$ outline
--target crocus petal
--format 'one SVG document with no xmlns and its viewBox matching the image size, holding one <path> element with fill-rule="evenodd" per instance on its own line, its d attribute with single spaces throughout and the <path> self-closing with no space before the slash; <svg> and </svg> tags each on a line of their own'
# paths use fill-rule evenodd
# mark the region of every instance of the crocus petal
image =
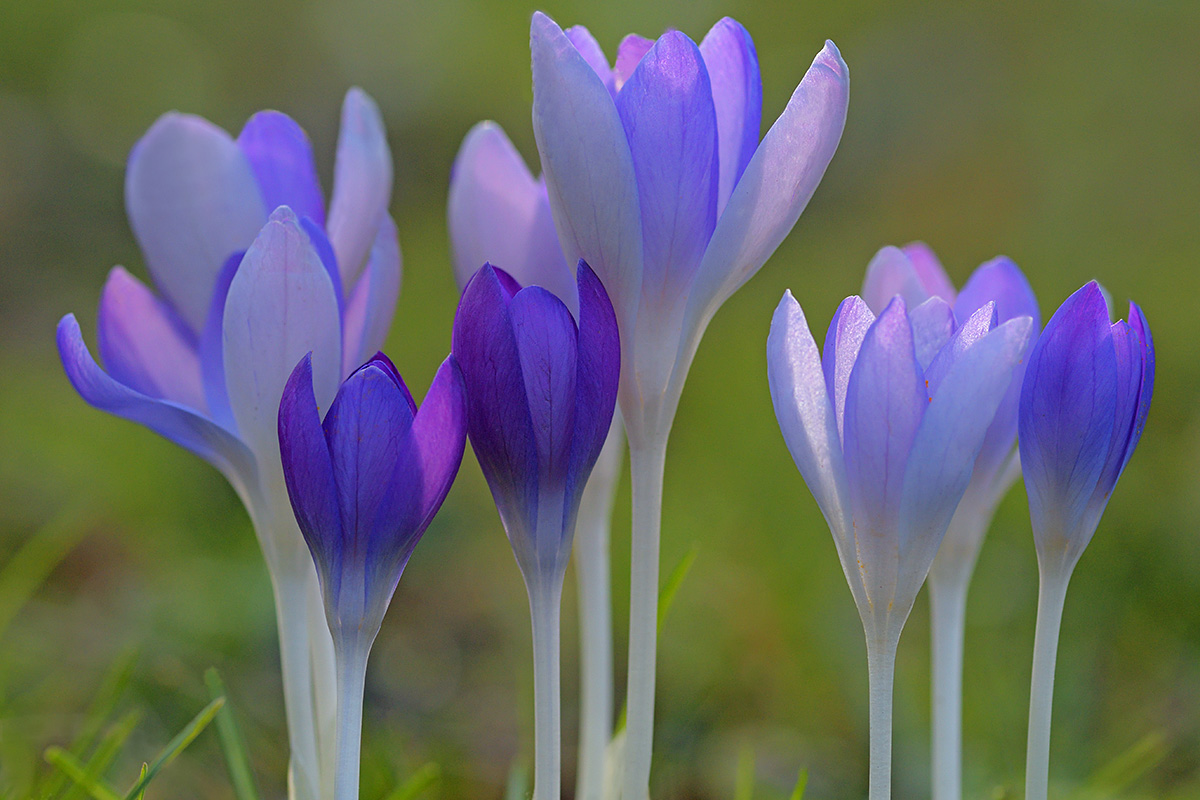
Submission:
<svg viewBox="0 0 1200 800">
<path fill-rule="evenodd" d="M 242 440 L 261 458 L 273 459 L 277 452 L 277 416 L 282 390 L 294 366 L 305 353 L 313 352 L 313 385 L 318 407 L 329 407 L 339 383 L 341 354 L 340 323 L 334 287 L 309 238 L 287 206 L 277 210 L 247 252 L 230 285 L 223 320 L 223 359 L 230 407 Z"/>
<path fill-rule="evenodd" d="M 1001 256 L 984 263 L 975 270 L 953 302 L 956 316 L 960 320 L 964 320 L 989 301 L 995 302 L 998 322 L 1002 322 L 1022 316 L 1032 317 L 1035 334 L 1040 328 L 1040 312 L 1036 297 L 1025 276 L 1011 259 Z M 1030 349 L 1035 339 L 1031 338 L 1029 344 Z"/>
<path fill-rule="evenodd" d="M 466 392 L 461 373 L 454 357 L 450 356 L 441 365 L 424 399 L 411 427 L 409 438 L 418 453 L 421 466 L 420 515 L 418 533 L 426 528 L 442 504 L 458 471 L 464 452 L 466 437 Z"/>
<path fill-rule="evenodd" d="M 695 272 L 715 227 L 719 167 L 716 120 L 711 85 L 698 47 L 683 34 L 673 30 L 663 35 L 642 59 L 617 98 L 617 108 L 628 139 L 639 193 L 644 251 L 643 303 L 652 302 L 655 308 L 680 302 Z"/>
<path fill-rule="evenodd" d="M 296 366 L 284 387 L 279 410 L 278 433 L 281 461 L 289 497 L 300 529 L 313 555 L 318 569 L 335 597 L 340 584 L 343 546 L 342 516 L 330 453 L 313 390 L 311 354 L 306 354 Z"/>
<path fill-rule="evenodd" d="M 861 297 L 852 296 L 845 299 L 839 306 L 832 319 L 825 338 L 822 359 L 824 384 L 834 412 L 840 440 L 844 429 L 844 413 L 847 388 L 851 370 L 856 360 L 864 337 L 876 318 Z"/>
<path fill-rule="evenodd" d="M 758 146 L 762 111 L 762 86 L 757 54 L 751 37 L 742 25 L 726 16 L 713 26 L 699 46 L 710 78 L 716 114 L 720 157 L 718 203 L 717 215 L 722 212 L 734 188 Z"/>
<path fill-rule="evenodd" d="M 1153 338 L 1149 325 L 1140 307 L 1131 301 L 1129 309 L 1129 324 L 1140 338 L 1142 349 L 1142 369 L 1143 375 L 1135 420 L 1124 459 L 1126 464 L 1140 440 L 1151 403 L 1155 376 L 1155 350 Z"/>
<path fill-rule="evenodd" d="M 374 101 L 361 89 L 353 88 L 348 91 L 343 104 L 334 175 L 334 185 L 327 228 L 340 268 L 343 286 L 354 286 L 364 265 L 390 201 L 392 188 L 392 162 L 382 118 Z"/>
<path fill-rule="evenodd" d="M 215 279 L 230 254 L 248 248 L 262 226 L 267 214 L 253 170 L 241 149 L 226 132 L 200 117 L 171 113 L 159 118 L 132 150 L 126 174 L 125 190 L 127 215 L 155 283 L 196 334 L 205 323 Z"/>
<path fill-rule="evenodd" d="M 455 318 L 452 337 L 452 352 L 461 370 L 467 394 L 468 429 L 473 449 L 488 482 L 506 528 L 510 531 L 530 531 L 536 518 L 538 455 L 535 435 L 527 403 L 517 401 L 525 396 L 525 385 L 516 341 L 507 307 L 510 297 L 499 277 L 500 271 L 486 264 L 465 288 Z"/>
<path fill-rule="evenodd" d="M 555 224 L 568 264 L 583 259 L 594 269 L 608 291 L 623 331 L 631 331 L 637 316 L 642 287 L 643 249 L 638 190 L 631 155 L 620 118 L 605 85 L 571 42 L 548 16 L 536 11 L 530 24 L 533 82 L 533 125 Z"/>
<path fill-rule="evenodd" d="M 774 313 L 767 348 L 768 380 L 776 416 L 790 453 L 840 545 L 848 544 L 841 539 L 849 529 L 847 508 L 845 468 L 836 417 L 826 388 L 820 355 L 800 306 L 787 290 Z"/>
<path fill-rule="evenodd" d="M 791 97 L 785 109 L 763 139 L 738 182 L 718 222 L 698 270 L 688 306 L 685 330 L 701 332 L 718 307 L 755 273 L 789 233 L 814 192 L 834 154 L 845 124 L 849 86 L 848 69 L 833 43 L 828 41 Z"/>
<path fill-rule="evenodd" d="M 252 116 L 239 134 L 237 143 L 250 163 L 267 209 L 273 210 L 282 204 L 291 207 L 300 218 L 307 217 L 323 228 L 325 221 L 324 201 L 309 139 L 301 127 L 287 115 L 277 111 L 262 111 Z"/>
<path fill-rule="evenodd" d="M 1097 486 L 1094 502 L 1105 504 L 1115 485 L 1127 460 L 1130 438 L 1134 431 L 1144 375 L 1143 364 L 1144 353 L 1140 337 L 1126 321 L 1120 320 L 1110 326 L 1116 366 L 1116 394 L 1114 408 L 1114 423 L 1107 458 Z"/>
<path fill-rule="evenodd" d="M 254 486 L 255 472 L 253 456 L 234 435 L 192 410 L 172 402 L 149 397 L 116 381 L 102 370 L 92 357 L 83 341 L 79 325 L 72 313 L 60 320 L 57 331 L 57 345 L 64 369 L 73 386 L 86 402 L 99 409 L 145 426 L 203 458 L 223 473 L 244 497 L 248 487 Z"/>
<path fill-rule="evenodd" d="M 1117 396 L 1117 368 L 1106 304 L 1097 284 L 1092 281 L 1069 297 L 1050 320 L 1029 357 L 1020 402 L 1018 444 L 1038 546 L 1055 544 L 1058 554 L 1068 553 L 1067 544 L 1078 532 L 1084 508 L 1095 489 L 1105 464 L 1112 434 Z M 1091 531 L 1082 531 L 1083 538 L 1090 539 Z"/>
<path fill-rule="evenodd" d="M 923 242 L 916 241 L 903 246 L 902 250 L 912 263 L 922 287 L 928 295 L 940 297 L 948 303 L 954 304 L 956 300 L 956 292 L 940 261 L 930 247 Z"/>
<path fill-rule="evenodd" d="M 111 270 L 101 298 L 98 319 L 98 343 L 100 353 L 109 373 L 116 381 L 150 397 L 169 400 L 204 414 L 207 410 L 199 362 L 193 336 L 171 308 L 160 300 L 142 283 L 119 266 Z"/>
<path fill-rule="evenodd" d="M 565 34 L 609 90 L 611 94 L 615 95 L 616 91 L 614 75 L 602 48 L 587 28 L 581 25 L 575 25 L 565 30 Z"/>
<path fill-rule="evenodd" d="M 619 92 L 632 75 L 643 58 L 655 44 L 655 40 L 635 34 L 628 34 L 619 45 L 613 73 L 615 89 Z"/>
<path fill-rule="evenodd" d="M 956 329 L 954 313 L 950 305 L 939 297 L 933 296 L 912 309 L 909 316 L 913 331 L 915 352 L 919 366 L 924 371 L 939 352 L 950 340 Z"/>
<path fill-rule="evenodd" d="M 340 312 L 344 312 L 345 302 L 336 255 L 331 243 L 323 229 L 309 218 L 305 217 L 299 220 L 300 227 L 308 236 L 313 248 L 330 278 Z"/>
<path fill-rule="evenodd" d="M 532 422 L 532 430 L 537 450 L 537 467 L 542 480 L 539 498 L 544 490 L 562 491 L 566 483 L 575 418 L 577 333 L 574 321 L 562 301 L 545 289 L 536 286 L 523 289 L 512 300 L 508 310 L 519 357 L 525 397 Z"/>
<path fill-rule="evenodd" d="M 199 340 L 199 355 L 205 395 L 209 417 L 228 429 L 236 431 L 236 425 L 229 402 L 225 381 L 224 356 L 224 310 L 229 288 L 245 254 L 241 250 L 230 256 L 216 279 L 207 319 Z"/>
<path fill-rule="evenodd" d="M 997 326 L 997 320 L 994 303 L 990 303 L 977 310 L 959 326 L 948 342 L 939 351 L 924 371 L 925 383 L 929 396 L 936 394 L 941 382 L 959 358 Z"/>
<path fill-rule="evenodd" d="M 402 274 L 402 260 L 395 223 L 390 216 L 385 214 L 365 269 L 347 302 L 344 315 L 343 375 L 347 375 L 373 353 L 381 349 L 388 332 L 400 290 Z"/>
<path fill-rule="evenodd" d="M 861 295 L 873 312 L 877 314 L 890 303 L 893 297 L 900 296 L 904 298 L 906 305 L 914 309 L 931 296 L 923 285 L 912 261 L 900 248 L 888 246 L 878 251 L 869 263 L 865 276 Z"/>
</svg>

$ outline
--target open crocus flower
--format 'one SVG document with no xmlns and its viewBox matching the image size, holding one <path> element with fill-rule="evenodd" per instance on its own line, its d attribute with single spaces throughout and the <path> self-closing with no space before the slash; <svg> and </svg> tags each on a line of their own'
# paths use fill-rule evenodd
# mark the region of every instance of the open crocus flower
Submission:
<svg viewBox="0 0 1200 800">
<path fill-rule="evenodd" d="M 680 31 L 669 31 L 655 41 L 632 35 L 621 42 L 613 68 L 586 28 L 563 30 L 546 15 L 536 12 L 532 20 L 533 124 L 556 228 L 567 260 L 582 259 L 594 267 L 612 297 L 622 336 L 621 410 L 630 440 L 634 493 L 627 734 L 624 791 L 626 800 L 642 800 L 648 793 L 653 727 L 659 536 L 662 476 L 667 440 L 685 379 L 705 327 L 721 304 L 761 267 L 794 225 L 828 166 L 844 128 L 848 97 L 848 71 L 836 48 L 828 42 L 761 143 L 762 93 L 757 57 L 750 35 L 733 19 L 720 20 L 698 45 Z"/>
<path fill-rule="evenodd" d="M 933 800 L 958 800 L 961 794 L 961 721 L 962 665 L 966 600 L 969 582 L 985 535 L 1000 501 L 1020 474 L 1016 448 L 1017 410 L 1025 364 L 1024 357 L 1033 346 L 1041 320 L 1036 297 L 1018 266 L 1006 257 L 997 257 L 979 266 L 958 293 L 933 252 L 924 243 L 915 242 L 901 248 L 885 247 L 870 261 L 861 295 L 873 313 L 880 313 L 895 295 L 901 295 L 910 309 L 935 296 L 952 306 L 956 321 L 961 324 L 986 303 L 994 302 L 998 322 L 1025 316 L 1033 319 L 1032 333 L 981 447 L 969 483 L 947 529 L 929 574 L 932 640 L 933 754 Z"/>
<path fill-rule="evenodd" d="M 337 661 L 337 761 L 334 800 L 357 800 L 364 681 L 368 655 L 405 565 L 449 490 L 462 460 L 466 433 L 466 409 L 461 376 L 452 356 L 441 366 L 419 411 L 393 364 L 381 352 L 357 370 L 343 383 L 322 424 L 314 391 L 312 360 L 308 355 L 297 365 L 284 390 L 277 420 L 284 478 L 295 515 L 315 562 Z"/>
<path fill-rule="evenodd" d="M 986 304 L 958 326 L 949 305 L 936 296 L 909 311 L 902 297 L 895 297 L 876 318 L 860 297 L 846 298 L 832 320 L 821 356 L 801 309 L 788 292 L 775 311 L 767 348 L 770 387 L 778 421 L 792 456 L 828 522 L 866 633 L 870 683 L 871 729 L 870 799 L 883 800 L 890 796 L 891 696 L 896 646 L 904 623 L 968 481 L 989 427 L 1024 350 L 1033 323 L 1027 316 L 997 324 L 994 302 Z"/>
<path fill-rule="evenodd" d="M 578 325 L 561 299 L 542 287 L 522 288 L 505 273 L 486 264 L 466 286 L 454 322 L 452 351 L 461 367 L 466 387 L 469 437 L 495 501 L 529 594 L 533 632 L 535 696 L 535 800 L 552 800 L 560 794 L 559 616 L 561 591 L 583 488 L 607 437 L 615 405 L 620 365 L 620 347 L 615 316 L 603 286 L 585 262 L 577 268 Z"/>
<path fill-rule="evenodd" d="M 387 212 L 391 180 L 391 161 L 378 111 L 365 93 L 351 89 L 343 106 L 332 201 L 327 215 L 304 131 L 282 113 L 265 111 L 252 117 L 237 139 L 199 117 L 171 113 L 159 119 L 132 151 L 126 177 L 126 208 L 157 293 L 117 266 L 110 274 L 100 301 L 98 344 L 107 373 L 90 355 L 74 315 L 68 314 L 58 325 L 58 344 L 64 367 L 77 392 L 93 406 L 149 427 L 215 465 L 237 490 L 252 518 L 271 573 L 276 594 L 292 760 L 293 796 L 313 800 L 319 795 L 323 760 L 332 760 L 332 740 L 319 741 L 320 720 L 332 721 L 333 653 L 321 613 L 316 576 L 288 504 L 279 459 L 274 418 L 285 381 L 300 356 L 312 351 L 316 396 L 323 405 L 331 401 L 341 378 L 383 344 L 399 289 L 401 265 L 395 227 Z"/>
<path fill-rule="evenodd" d="M 1101 287 L 1094 280 L 1072 294 L 1053 315 L 1030 356 L 1019 405 L 1019 445 L 1039 565 L 1039 606 L 1035 638 L 1027 758 L 1026 797 L 1030 800 L 1045 800 L 1047 795 L 1050 727 L 1056 652 L 1066 591 L 1073 569 L 1092 537 L 1119 478 L 1139 442 L 1151 402 L 1155 370 L 1155 350 L 1149 326 L 1139 306 L 1130 302 L 1128 319 L 1110 323 L 1110 312 Z"/>
<path fill-rule="evenodd" d="M 455 276 L 461 290 L 466 287 L 482 263 L 491 263 L 505 270 L 522 286 L 540 286 L 553 292 L 577 316 L 578 300 L 575 277 L 562 252 L 553 223 L 544 179 L 535 179 L 499 124 L 483 121 L 470 129 L 461 146 L 451 174 L 447 214 Z M 620 414 L 614 414 L 611 430 L 581 497 L 573 550 L 579 591 L 580 643 L 580 724 L 576 795 L 582 800 L 600 800 L 604 795 L 605 751 L 613 732 L 613 677 L 609 547 L 611 515 L 624 446 Z"/>
</svg>

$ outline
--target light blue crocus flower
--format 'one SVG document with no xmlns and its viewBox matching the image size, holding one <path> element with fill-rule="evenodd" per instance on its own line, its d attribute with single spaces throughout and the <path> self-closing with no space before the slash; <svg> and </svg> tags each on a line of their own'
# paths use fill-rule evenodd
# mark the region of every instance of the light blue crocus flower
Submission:
<svg viewBox="0 0 1200 800">
<path fill-rule="evenodd" d="M 391 160 L 380 115 L 371 98 L 354 88 L 343 105 L 332 198 L 327 214 L 307 138 L 294 121 L 275 111 L 260 112 L 250 119 L 237 139 L 202 118 L 172 112 L 160 118 L 132 150 L 126 174 L 126 206 L 133 232 L 142 250 L 156 292 L 119 266 L 112 269 L 101 297 L 98 319 L 99 366 L 88 350 L 75 317 L 70 313 L 58 324 L 58 345 L 65 372 L 80 395 L 93 406 L 146 426 L 204 458 L 222 472 L 241 497 L 253 522 L 274 582 L 292 757 L 290 786 L 295 798 L 317 800 L 323 781 L 332 787 L 333 652 L 323 619 L 315 572 L 287 501 L 276 438 L 276 414 L 285 381 L 300 357 L 312 351 L 315 395 L 327 407 L 341 379 L 383 344 L 399 290 L 401 265 L 395 226 L 386 212 L 391 190 Z"/>
<path fill-rule="evenodd" d="M 890 798 L 891 698 L 896 647 L 904 624 L 970 477 L 988 431 L 1033 327 L 1029 317 L 1020 317 L 998 325 L 994 302 L 987 303 L 959 325 L 949 304 L 935 296 L 909 311 L 902 296 L 893 297 L 877 318 L 859 296 L 847 298 L 839 307 L 827 332 L 823 354 L 817 348 L 801 308 L 788 292 L 775 312 L 767 347 L 768 376 L 776 414 L 788 448 L 829 525 L 866 633 L 870 685 L 871 735 L 870 799 Z"/>
</svg>

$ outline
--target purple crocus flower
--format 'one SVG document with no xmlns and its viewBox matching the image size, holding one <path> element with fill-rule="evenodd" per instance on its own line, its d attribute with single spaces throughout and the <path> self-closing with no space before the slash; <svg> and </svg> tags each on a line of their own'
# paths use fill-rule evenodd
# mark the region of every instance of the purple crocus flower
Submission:
<svg viewBox="0 0 1200 800">
<path fill-rule="evenodd" d="M 770 388 L 780 427 L 793 457 L 829 525 L 866 634 L 871 690 L 871 800 L 890 797 L 891 690 L 896 646 L 903 626 L 958 503 L 971 478 L 974 464 L 1030 334 L 1032 321 L 1024 316 L 998 325 L 994 302 L 987 303 L 958 326 L 950 305 L 936 296 L 909 310 L 902 296 L 894 297 L 877 318 L 860 297 L 848 297 L 839 307 L 829 327 L 823 354 L 817 349 L 801 308 L 788 292 L 775 312 L 767 347 Z"/>
<path fill-rule="evenodd" d="M 294 513 L 315 563 L 337 659 L 338 706 L 338 749 L 334 800 L 353 800 L 358 797 L 359 755 L 364 678 L 369 652 L 407 560 L 448 493 L 459 467 L 465 446 L 466 410 L 462 378 L 452 356 L 442 364 L 419 411 L 393 363 L 380 352 L 345 380 L 322 423 L 314 391 L 312 356 L 305 356 L 294 370 L 284 390 L 278 416 L 278 432 L 284 477 Z"/>
<path fill-rule="evenodd" d="M 1139 306 L 1130 302 L 1128 319 L 1110 323 L 1110 311 L 1101 287 L 1093 280 L 1071 295 L 1053 315 L 1030 356 L 1019 406 L 1019 445 L 1039 565 L 1040 580 L 1038 617 L 1035 638 L 1027 759 L 1026 798 L 1044 800 L 1047 793 L 1051 712 L 1056 651 L 1066 591 L 1073 569 L 1093 535 L 1116 484 L 1141 437 L 1152 396 L 1155 368 L 1155 350 L 1150 328 Z"/>
<path fill-rule="evenodd" d="M 880 313 L 895 295 L 902 296 L 911 309 L 934 296 L 951 305 L 956 322 L 960 325 L 987 302 L 994 302 L 998 322 L 1025 316 L 1033 318 L 1032 334 L 977 455 L 970 481 L 946 531 L 929 574 L 931 613 L 933 726 L 933 800 L 958 800 L 961 795 L 961 719 L 962 665 L 966 600 L 969 583 L 984 537 L 1000 501 L 1021 472 L 1016 448 L 1017 412 L 1026 356 L 1033 346 L 1040 323 L 1039 305 L 1024 275 L 1010 259 L 999 256 L 979 266 L 958 293 L 931 249 L 923 243 L 915 242 L 901 248 L 885 247 L 873 258 L 866 273 L 862 296 L 873 313 Z"/>
<path fill-rule="evenodd" d="M 615 315 L 604 287 L 585 262 L 578 263 L 579 325 L 561 300 L 543 287 L 522 288 L 507 273 L 485 264 L 465 288 L 455 319 L 451 350 L 461 366 L 467 393 L 467 426 L 472 445 L 490 487 L 530 596 L 534 644 L 536 733 L 535 800 L 558 798 L 560 789 L 559 614 L 561 591 L 583 488 L 607 437 L 615 405 L 620 369 L 620 347 Z"/>
<path fill-rule="evenodd" d="M 68 313 L 59 324 L 57 338 L 64 369 L 79 394 L 93 406 L 149 427 L 215 465 L 238 491 L 254 523 L 275 586 L 292 757 L 292 796 L 315 800 L 321 792 L 321 758 L 332 759 L 332 741 L 321 742 L 316 720 L 331 715 L 333 654 L 320 614 L 316 576 L 288 504 L 280 467 L 275 418 L 283 386 L 298 359 L 312 351 L 315 393 L 324 407 L 333 399 L 340 379 L 382 345 L 399 290 L 401 265 L 395 226 L 387 213 L 391 182 L 391 161 L 379 112 L 363 91 L 352 89 L 343 105 L 332 198 L 327 215 L 308 140 L 294 121 L 275 111 L 260 112 L 250 119 L 237 139 L 200 117 L 173 113 L 161 117 L 132 150 L 125 180 L 128 215 L 157 293 L 118 266 L 111 271 L 100 301 L 98 344 L 107 372 L 91 356 L 74 315 Z"/>
</svg>

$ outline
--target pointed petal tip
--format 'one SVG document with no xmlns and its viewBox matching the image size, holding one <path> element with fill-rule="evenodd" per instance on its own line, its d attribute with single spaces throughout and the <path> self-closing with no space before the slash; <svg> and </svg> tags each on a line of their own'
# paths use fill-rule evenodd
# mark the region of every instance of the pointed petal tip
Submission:
<svg viewBox="0 0 1200 800">
<path fill-rule="evenodd" d="M 848 82 L 849 76 L 848 67 L 839 50 L 832 40 L 826 40 L 824 46 L 814 60 L 813 65 L 823 67 L 827 69 L 843 82 Z"/>
</svg>

